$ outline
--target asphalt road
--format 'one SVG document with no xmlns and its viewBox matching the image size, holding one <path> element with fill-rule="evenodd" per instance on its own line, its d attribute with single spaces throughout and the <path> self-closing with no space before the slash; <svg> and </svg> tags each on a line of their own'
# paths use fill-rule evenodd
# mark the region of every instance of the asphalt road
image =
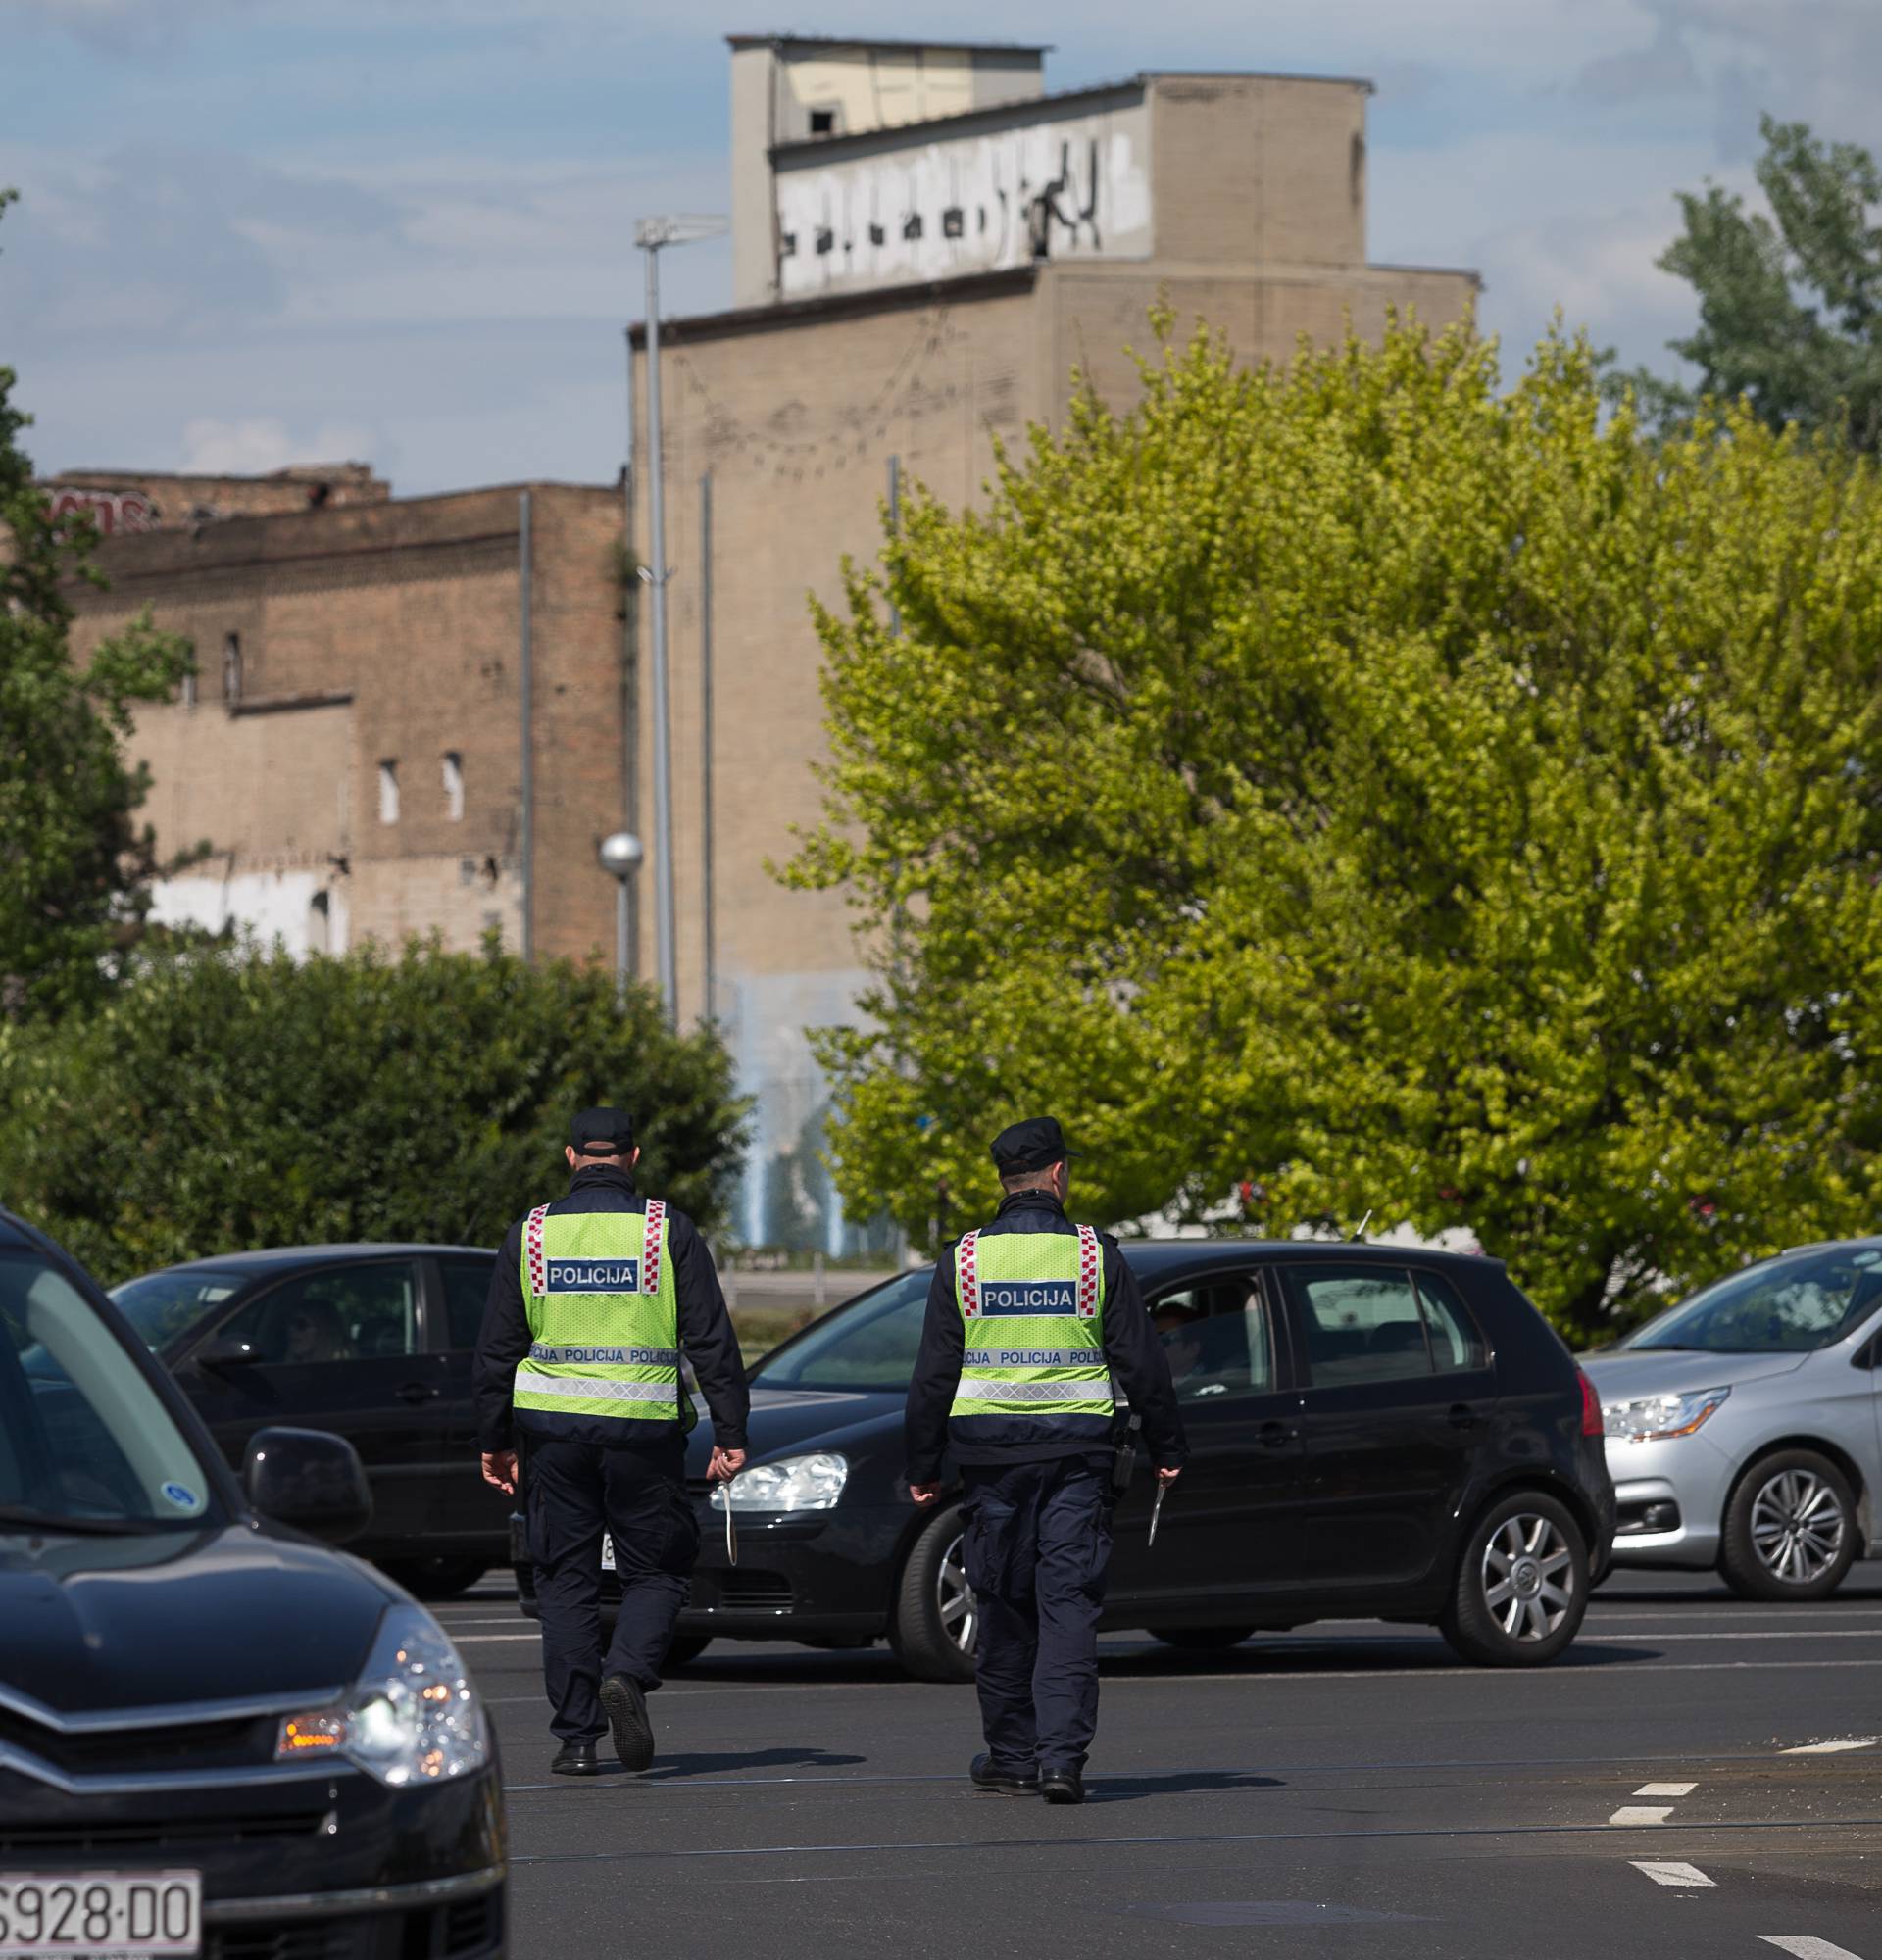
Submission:
<svg viewBox="0 0 1882 1960">
<path fill-rule="evenodd" d="M 1461 1668 L 1434 1635 L 1367 1623 L 1331 1623 L 1198 1658 L 1130 1636 L 1107 1639 L 1100 1732 L 1082 1809 L 971 1792 L 964 1770 L 978 1741 L 972 1690 L 907 1683 L 884 1651 L 817 1654 L 795 1646 L 718 1643 L 653 1700 L 662 1754 L 647 1776 L 553 1779 L 535 1635 L 494 1584 L 441 1611 L 491 1702 L 503 1745 L 514 1861 L 512 1952 L 520 1960 L 625 1952 L 798 1960 L 859 1955 L 1279 1955 L 1347 1960 L 1546 1960 L 1550 1957 L 1882 1960 L 1882 1564 L 1864 1564 L 1833 1601 L 1805 1609 L 1743 1603 L 1709 1577 L 1618 1575 L 1604 1588 L 1568 1659 L 1544 1671 L 1497 1672 Z"/>
</svg>

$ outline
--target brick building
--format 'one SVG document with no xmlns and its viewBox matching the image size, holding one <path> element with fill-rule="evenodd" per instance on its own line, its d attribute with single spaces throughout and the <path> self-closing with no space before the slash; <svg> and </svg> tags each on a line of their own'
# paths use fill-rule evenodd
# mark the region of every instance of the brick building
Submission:
<svg viewBox="0 0 1882 1960">
<path fill-rule="evenodd" d="M 818 660 L 805 594 L 838 600 L 841 557 L 872 558 L 891 483 L 916 479 L 955 504 L 980 497 L 995 443 L 1063 417 L 1074 365 L 1122 404 L 1155 298 L 1220 329 L 1243 358 L 1286 357 L 1301 334 L 1377 333 L 1389 305 L 1449 321 L 1471 304 L 1470 273 L 1372 266 L 1365 259 L 1365 82 L 1255 74 L 1154 74 L 1048 96 L 1039 49 L 735 36 L 731 44 L 733 309 L 665 323 L 663 357 L 679 1017 L 718 1016 L 757 1104 L 755 1152 L 733 1226 L 745 1241 L 842 1250 L 856 1238 L 835 1214 L 818 1155 L 827 1102 L 804 1030 L 850 1017 L 864 974 L 840 900 L 784 891 L 768 872 L 819 811 L 812 765 L 823 753 Z M 359 466 L 240 481 L 84 474 L 52 486 L 73 498 L 112 499 L 108 595 L 80 595 L 82 633 L 95 636 L 143 603 L 197 643 L 196 699 L 140 714 L 135 743 L 156 776 L 151 811 L 165 849 L 208 840 L 216 854 L 159 894 L 170 916 L 244 919 L 307 951 L 432 929 L 461 946 L 495 924 L 509 943 L 582 956 L 611 946 L 614 886 L 595 863 L 594 843 L 617 826 L 653 838 L 641 587 L 622 582 L 621 491 L 538 484 L 398 502 Z M 636 443 L 628 515 L 634 561 L 647 562 L 646 342 L 632 331 Z M 635 963 L 658 971 L 646 879 Z"/>
</svg>

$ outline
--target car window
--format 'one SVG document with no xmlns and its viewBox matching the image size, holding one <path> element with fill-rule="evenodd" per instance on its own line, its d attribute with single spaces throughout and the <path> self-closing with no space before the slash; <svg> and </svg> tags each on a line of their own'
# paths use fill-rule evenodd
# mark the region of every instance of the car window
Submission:
<svg viewBox="0 0 1882 1960">
<path fill-rule="evenodd" d="M 1166 1355 L 1179 1401 L 1196 1402 L 1269 1392 L 1275 1384 L 1271 1336 L 1256 1274 L 1246 1272 L 1214 1276 L 1157 1296 L 1150 1312 Z"/>
<path fill-rule="evenodd" d="M 162 1270 L 126 1282 L 112 1290 L 110 1297 L 150 1348 L 160 1349 L 240 1290 L 247 1283 L 240 1271 L 193 1268 Z"/>
<path fill-rule="evenodd" d="M 82 1530 L 134 1530 L 201 1522 L 216 1509 L 208 1474 L 156 1393 L 87 1298 L 38 1252 L 0 1251 L 0 1531 L 39 1522 L 54 1528 L 62 1519 Z"/>
<path fill-rule="evenodd" d="M 286 1365 L 409 1355 L 417 1351 L 416 1272 L 410 1261 L 315 1269 L 274 1288 L 238 1312 L 220 1335 L 248 1347 L 265 1362 Z"/>
<path fill-rule="evenodd" d="M 920 1342 L 930 1276 L 926 1271 L 907 1274 L 831 1312 L 805 1332 L 772 1358 L 763 1361 L 752 1378 L 755 1385 L 812 1390 L 900 1392 L 907 1389 Z"/>
<path fill-rule="evenodd" d="M 1441 1273 L 1420 1269 L 1414 1273 L 1415 1286 L 1428 1330 L 1431 1355 L 1437 1373 L 1463 1372 L 1485 1368 L 1489 1365 L 1488 1349 L 1455 1284 Z"/>
<path fill-rule="evenodd" d="M 445 1303 L 446 1343 L 453 1349 L 475 1348 L 496 1262 L 490 1259 L 441 1258 L 440 1263 Z"/>
<path fill-rule="evenodd" d="M 1434 1370 L 1430 1347 L 1410 1271 L 1359 1263 L 1348 1265 L 1328 1263 L 1283 1269 L 1284 1284 L 1295 1303 L 1305 1331 L 1310 1377 L 1314 1386 L 1337 1386 L 1429 1376 Z"/>
<path fill-rule="evenodd" d="M 1804 1352 L 1823 1348 L 1856 1331 L 1882 1303 L 1882 1250 L 1860 1245 L 1830 1252 L 1808 1251 L 1781 1257 L 1715 1283 L 1649 1323 L 1621 1344 L 1624 1350 L 1679 1349 L 1717 1352 Z"/>
</svg>

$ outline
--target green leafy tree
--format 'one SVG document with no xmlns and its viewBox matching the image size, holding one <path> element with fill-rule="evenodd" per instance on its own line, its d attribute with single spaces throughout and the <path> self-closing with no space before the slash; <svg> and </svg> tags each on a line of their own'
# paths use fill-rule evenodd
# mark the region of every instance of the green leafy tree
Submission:
<svg viewBox="0 0 1882 1960">
<path fill-rule="evenodd" d="M 1744 398 L 1770 428 L 1838 429 L 1862 454 L 1882 448 L 1882 228 L 1870 221 L 1870 211 L 1882 201 L 1882 177 L 1870 153 L 1857 144 L 1816 142 L 1806 123 L 1780 123 L 1767 116 L 1760 124 L 1765 147 L 1755 172 L 1771 213 L 1748 211 L 1742 198 L 1716 185 L 1679 196 L 1684 229 L 1658 265 L 1692 284 L 1699 302 L 1700 325 L 1669 348 L 1701 370 L 1695 390 L 1671 384 L 1643 371 L 1610 387 L 1632 386 L 1651 415 L 1673 426 L 1691 417 L 1702 397 Z"/>
<path fill-rule="evenodd" d="M 1079 394 L 1063 429 L 1002 464 L 984 513 L 914 497 L 876 573 L 850 567 L 847 612 L 819 612 L 830 739 L 825 814 L 787 875 L 850 894 L 872 971 L 865 1027 L 818 1037 L 838 1088 L 833 1161 L 853 1216 L 889 1204 L 912 1234 L 931 1243 L 938 1182 L 951 1186 L 954 1223 L 995 1197 L 985 1141 L 1016 1114 L 1056 1111 L 1084 1150 L 1075 1198 L 1096 1218 L 1199 1214 L 1245 1183 L 1247 1226 L 1281 1234 L 1319 1216 L 1473 1228 L 1568 1332 L 1590 1336 L 1644 1308 L 1664 1279 L 1684 1285 L 1790 1241 L 1876 1224 L 1882 1048 L 1882 499 L 1873 470 L 1769 431 L 1742 405 L 1649 442 L 1630 409 L 1604 418 L 1598 360 L 1585 343 L 1552 336 L 1507 393 L 1492 346 L 1397 322 L 1385 336 L 1248 371 L 1206 335 L 1144 365 L 1141 405 L 1121 416 Z"/>
<path fill-rule="evenodd" d="M 78 666 L 71 658 L 69 583 L 77 578 L 103 583 L 90 562 L 93 527 L 65 517 L 55 523 L 18 438 L 31 418 L 12 406 L 15 370 L 0 365 L 0 1017 L 58 1012 L 94 999 L 147 914 L 149 882 L 158 870 L 152 833 L 133 820 L 148 789 L 147 773 L 123 759 L 135 705 L 169 698 L 192 664 L 187 642 L 154 629 L 147 611 Z M 0 211 L 14 195 L 0 190 Z"/>
<path fill-rule="evenodd" d="M 98 1010 L 50 1025 L 0 1027 L 0 1194 L 111 1282 L 176 1260 L 267 1245 L 398 1239 L 494 1245 L 516 1214 L 561 1190 L 568 1120 L 581 1106 L 611 1102 L 635 1111 L 648 1187 L 714 1228 L 743 1142 L 743 1104 L 733 1097 L 729 1055 L 712 1033 L 674 1034 L 648 989 L 632 989 L 620 1010 L 610 974 L 565 962 L 536 967 L 497 951 L 455 955 L 416 942 L 395 959 L 371 951 L 298 963 L 282 952 L 219 946 L 144 959 Z"/>
</svg>

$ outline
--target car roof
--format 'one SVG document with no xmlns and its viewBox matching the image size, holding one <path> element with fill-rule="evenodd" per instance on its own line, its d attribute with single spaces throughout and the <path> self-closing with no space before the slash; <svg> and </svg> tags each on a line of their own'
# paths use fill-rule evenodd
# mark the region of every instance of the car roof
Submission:
<svg viewBox="0 0 1882 1960">
<path fill-rule="evenodd" d="M 292 1267 L 343 1263 L 371 1257 L 410 1256 L 444 1253 L 495 1257 L 489 1247 L 408 1242 L 360 1242 L 315 1246 L 256 1249 L 207 1256 L 153 1270 L 175 1272 L 211 1270 L 259 1274 Z"/>
<path fill-rule="evenodd" d="M 1481 1255 L 1401 1244 L 1354 1241 L 1236 1238 L 1120 1241 L 1119 1246 L 1135 1272 L 1146 1278 L 1161 1279 L 1188 1270 L 1248 1257 L 1280 1258 L 1306 1263 L 1363 1262 L 1455 1265 L 1468 1268 L 1501 1267 L 1504 1262 Z"/>
</svg>

